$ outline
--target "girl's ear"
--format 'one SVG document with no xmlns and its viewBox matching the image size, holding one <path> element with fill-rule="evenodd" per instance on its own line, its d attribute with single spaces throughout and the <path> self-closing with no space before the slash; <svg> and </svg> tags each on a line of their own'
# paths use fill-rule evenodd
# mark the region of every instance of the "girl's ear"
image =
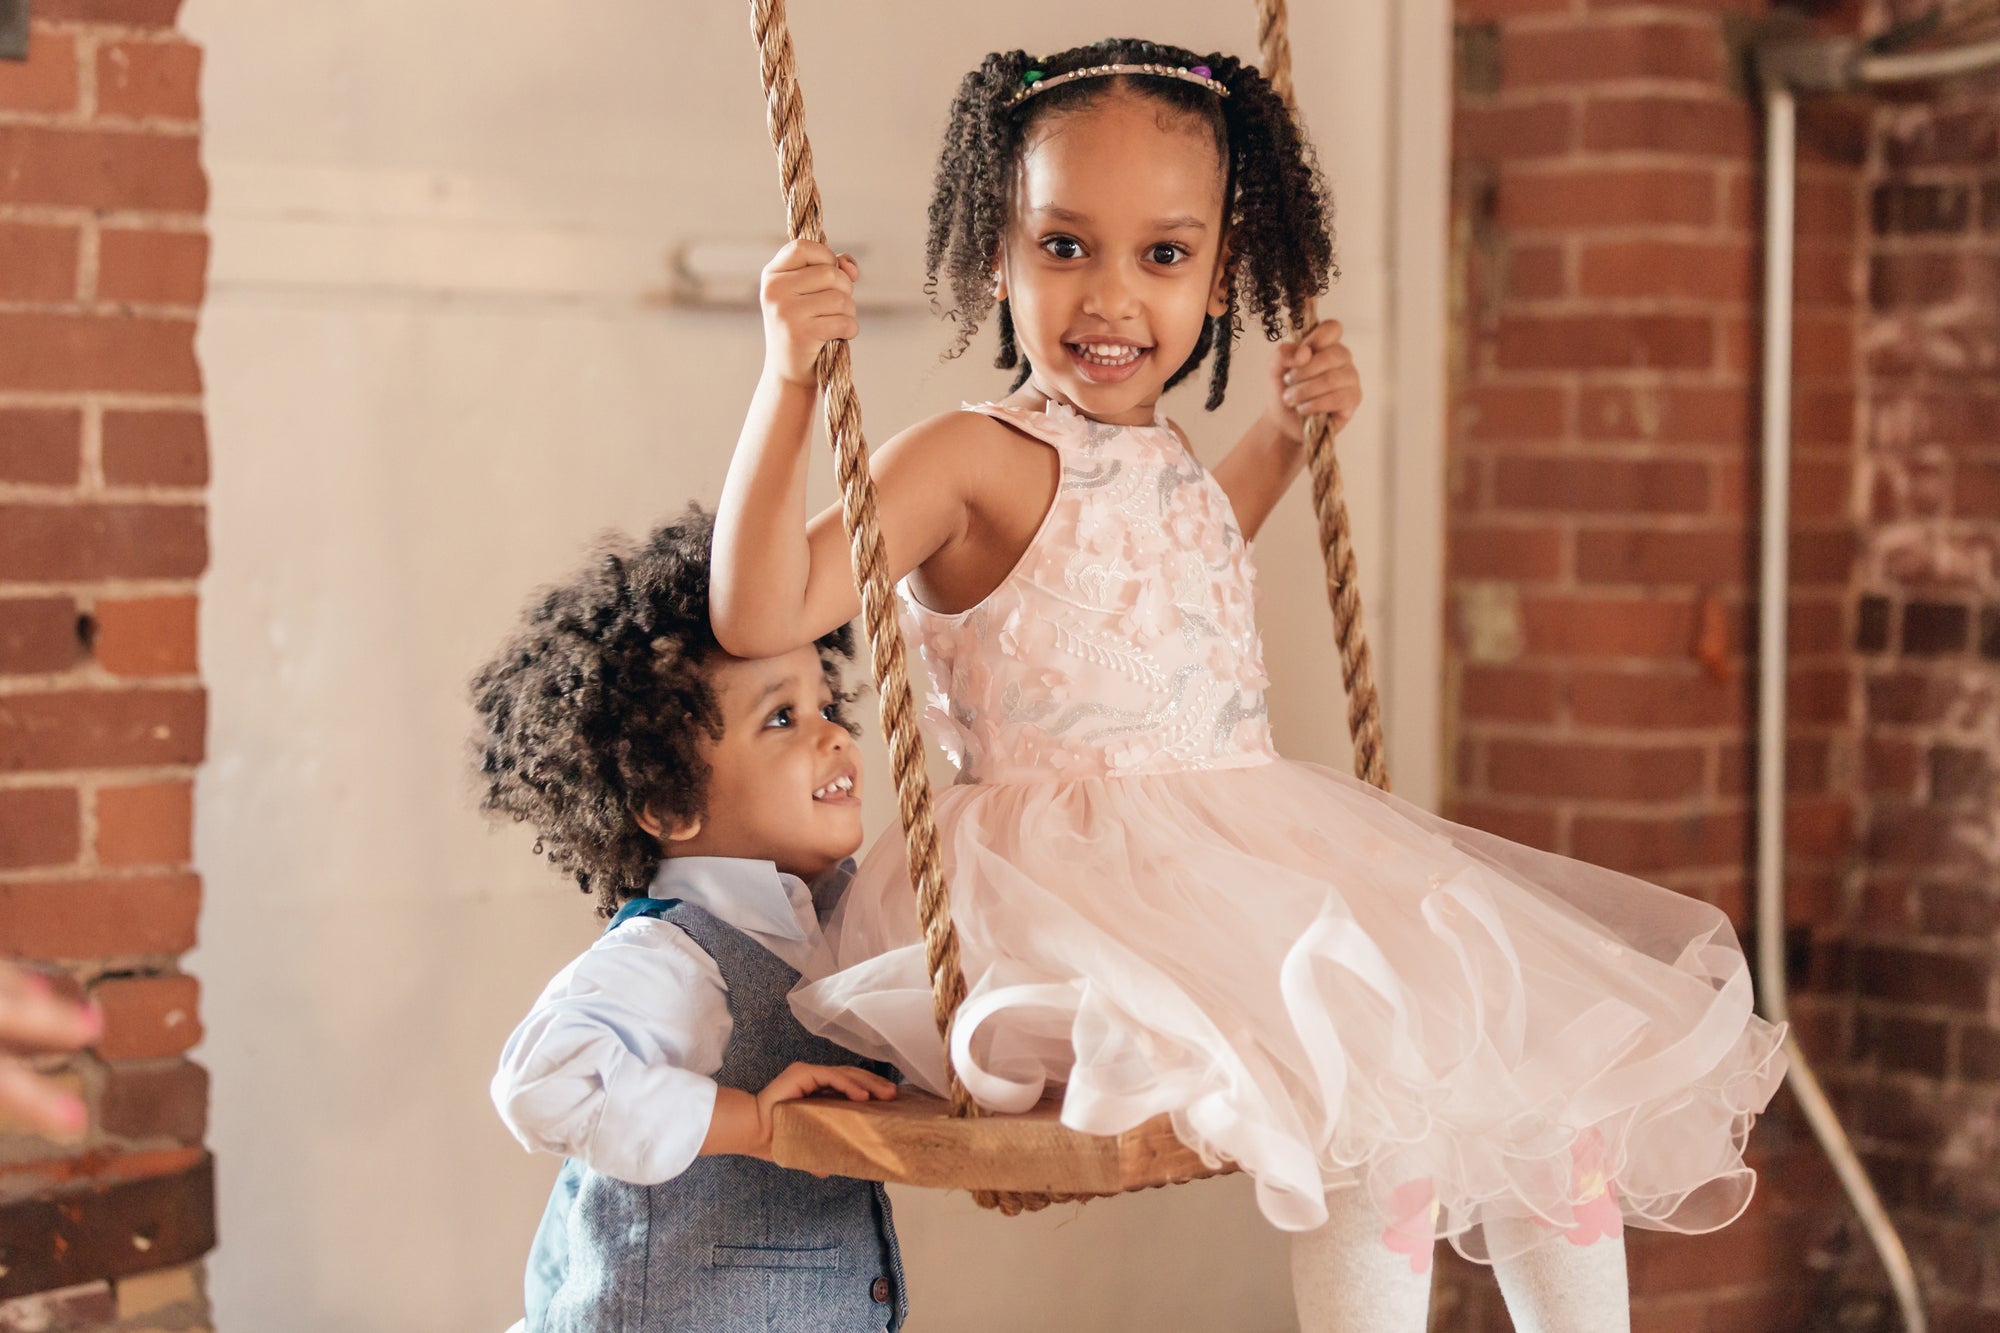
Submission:
<svg viewBox="0 0 2000 1333">
<path fill-rule="evenodd" d="M 703 820 L 699 815 L 688 821 L 678 821 L 669 829 L 652 809 L 648 808 L 636 815 L 636 821 L 643 831 L 660 843 L 687 841 L 699 835 L 703 826 Z"/>
<path fill-rule="evenodd" d="M 1006 301 L 1009 295 L 1005 275 L 1004 266 L 996 265 L 993 274 L 994 283 L 993 292 L 996 301 Z"/>
<path fill-rule="evenodd" d="M 1212 317 L 1219 318 L 1228 312 L 1230 291 L 1232 285 L 1234 256 L 1231 240 L 1225 236 L 1219 257 L 1205 313 Z"/>
</svg>

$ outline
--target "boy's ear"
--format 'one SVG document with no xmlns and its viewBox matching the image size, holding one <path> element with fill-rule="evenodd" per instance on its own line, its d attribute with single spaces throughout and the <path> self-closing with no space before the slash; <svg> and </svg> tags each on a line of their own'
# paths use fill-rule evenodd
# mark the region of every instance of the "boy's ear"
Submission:
<svg viewBox="0 0 2000 1333">
<path fill-rule="evenodd" d="M 699 815 L 688 821 L 677 821 L 670 829 L 650 807 L 637 813 L 636 821 L 641 828 L 658 843 L 686 841 L 700 835 L 704 820 Z"/>
</svg>

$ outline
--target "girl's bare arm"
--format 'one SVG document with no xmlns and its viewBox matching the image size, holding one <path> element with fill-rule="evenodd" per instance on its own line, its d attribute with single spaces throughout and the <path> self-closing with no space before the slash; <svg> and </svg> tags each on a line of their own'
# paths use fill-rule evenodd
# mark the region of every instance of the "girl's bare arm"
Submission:
<svg viewBox="0 0 2000 1333">
<path fill-rule="evenodd" d="M 1304 466 L 1303 415 L 1315 412 L 1329 413 L 1333 431 L 1342 429 L 1358 408 L 1362 395 L 1360 380 L 1338 322 L 1330 320 L 1315 327 L 1304 344 L 1285 344 L 1273 368 L 1273 403 L 1217 465 L 1212 474 L 1230 500 L 1245 541 L 1252 540 Z"/>
<path fill-rule="evenodd" d="M 718 505 L 710 594 L 712 628 L 724 650 L 738 657 L 772 657 L 810 642 L 853 619 L 860 609 L 841 512 L 837 504 L 807 519 L 805 493 L 812 394 L 809 390 L 770 390 L 772 429 L 760 432 L 758 405 L 768 390 L 761 384 Z M 967 513 L 962 448 L 953 448 L 948 417 L 920 423 L 870 454 L 889 579 L 897 580 L 964 535 Z"/>
<path fill-rule="evenodd" d="M 710 594 L 712 625 L 723 650 L 740 657 L 770 657 L 806 644 L 852 619 L 858 609 L 846 539 L 837 507 L 808 520 L 805 497 L 816 390 L 812 362 L 825 341 L 858 333 L 852 289 L 859 272 L 851 259 L 811 242 L 793 242 L 765 270 L 762 289 L 767 355 L 718 505 Z M 939 446 L 952 432 L 948 418 L 937 418 L 906 431 L 871 456 L 890 578 L 897 580 L 963 533 L 965 522 L 963 451 Z"/>
</svg>

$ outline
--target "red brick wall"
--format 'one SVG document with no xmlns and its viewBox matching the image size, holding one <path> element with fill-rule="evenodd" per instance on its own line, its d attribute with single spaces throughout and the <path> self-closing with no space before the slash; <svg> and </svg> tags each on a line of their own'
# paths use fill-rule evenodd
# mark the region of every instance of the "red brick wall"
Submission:
<svg viewBox="0 0 2000 1333">
<path fill-rule="evenodd" d="M 1448 503 L 1450 806 L 1456 817 L 1518 839 L 1649 878 L 1721 906 L 1748 936 L 1752 875 L 1762 131 L 1741 55 L 1766 7 L 1757 0 L 1697 0 L 1641 5 L 1589 0 L 1458 0 L 1459 91 L 1454 121 L 1456 339 Z M 1791 921 L 1799 930 L 1834 919 L 1854 826 L 1854 663 L 1848 650 L 1853 528 L 1857 255 L 1863 133 L 1853 108 L 1819 104 L 1808 111 L 1801 175 L 1788 808 Z M 1833 1302 L 1816 1251 L 1838 1241 L 1843 1212 L 1826 1166 L 1784 1097 L 1752 1139 L 1762 1181 L 1750 1214 L 1718 1234 L 1692 1238 L 1630 1232 L 1635 1328 L 1694 1333 L 1795 1328 Z M 1445 1265 L 1434 1327 L 1477 1332 L 1508 1327 L 1489 1275 Z M 1808 1011 L 1805 1040 L 1830 1056 L 1829 1023 Z"/>
<path fill-rule="evenodd" d="M 1864 513 L 1855 590 L 1853 643 L 1861 664 L 1862 806 L 1856 892 L 1831 993 L 1845 1067 L 1839 1101 L 1924 1278 L 1940 1329 L 2000 1327 L 1992 1220 L 2000 1211 L 2000 1032 L 1993 985 L 2000 925 L 2000 354 L 2000 79 L 1912 90 L 1882 102 L 1872 118 L 1862 460 Z M 1849 1262 L 1855 1286 L 1880 1287 L 1865 1254 Z"/>
<path fill-rule="evenodd" d="M 197 580 L 206 564 L 206 444 L 193 334 L 204 285 L 206 184 L 199 164 L 198 51 L 173 31 L 179 0 L 34 0 L 29 60 L 0 62 L 0 951 L 72 979 L 104 1007 L 107 1033 L 96 1050 L 52 1066 L 83 1091 L 93 1115 L 82 1143 L 55 1146 L 0 1125 L 0 1298 L 54 1292 L 0 1307 L 0 1328 L 146 1329 L 205 1325 L 198 1259 L 213 1243 L 212 1187 L 206 1150 L 207 1074 L 186 1055 L 201 1039 L 198 984 L 178 962 L 194 942 L 200 884 L 191 866 L 191 779 L 204 751 L 205 705 L 196 659 Z"/>
</svg>

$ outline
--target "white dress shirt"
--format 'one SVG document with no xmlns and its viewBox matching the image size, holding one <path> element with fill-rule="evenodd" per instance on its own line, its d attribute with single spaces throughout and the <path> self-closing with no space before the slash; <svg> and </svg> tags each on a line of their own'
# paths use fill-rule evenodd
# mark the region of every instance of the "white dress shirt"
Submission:
<svg viewBox="0 0 2000 1333">
<path fill-rule="evenodd" d="M 508 1040 L 489 1091 L 505 1125 L 526 1148 L 572 1157 L 604 1175 L 643 1186 L 671 1179 L 690 1166 L 710 1128 L 717 1089 L 713 1076 L 720 1067 L 733 1029 L 722 976 L 713 960 L 681 928 L 642 915 L 612 928 L 554 978 Z M 814 889 L 766 861 L 711 857 L 665 859 L 648 890 L 650 897 L 682 899 L 741 931 L 799 972 L 815 977 L 829 969 Z M 851 861 L 814 886 L 827 906 L 845 887 Z"/>
</svg>

